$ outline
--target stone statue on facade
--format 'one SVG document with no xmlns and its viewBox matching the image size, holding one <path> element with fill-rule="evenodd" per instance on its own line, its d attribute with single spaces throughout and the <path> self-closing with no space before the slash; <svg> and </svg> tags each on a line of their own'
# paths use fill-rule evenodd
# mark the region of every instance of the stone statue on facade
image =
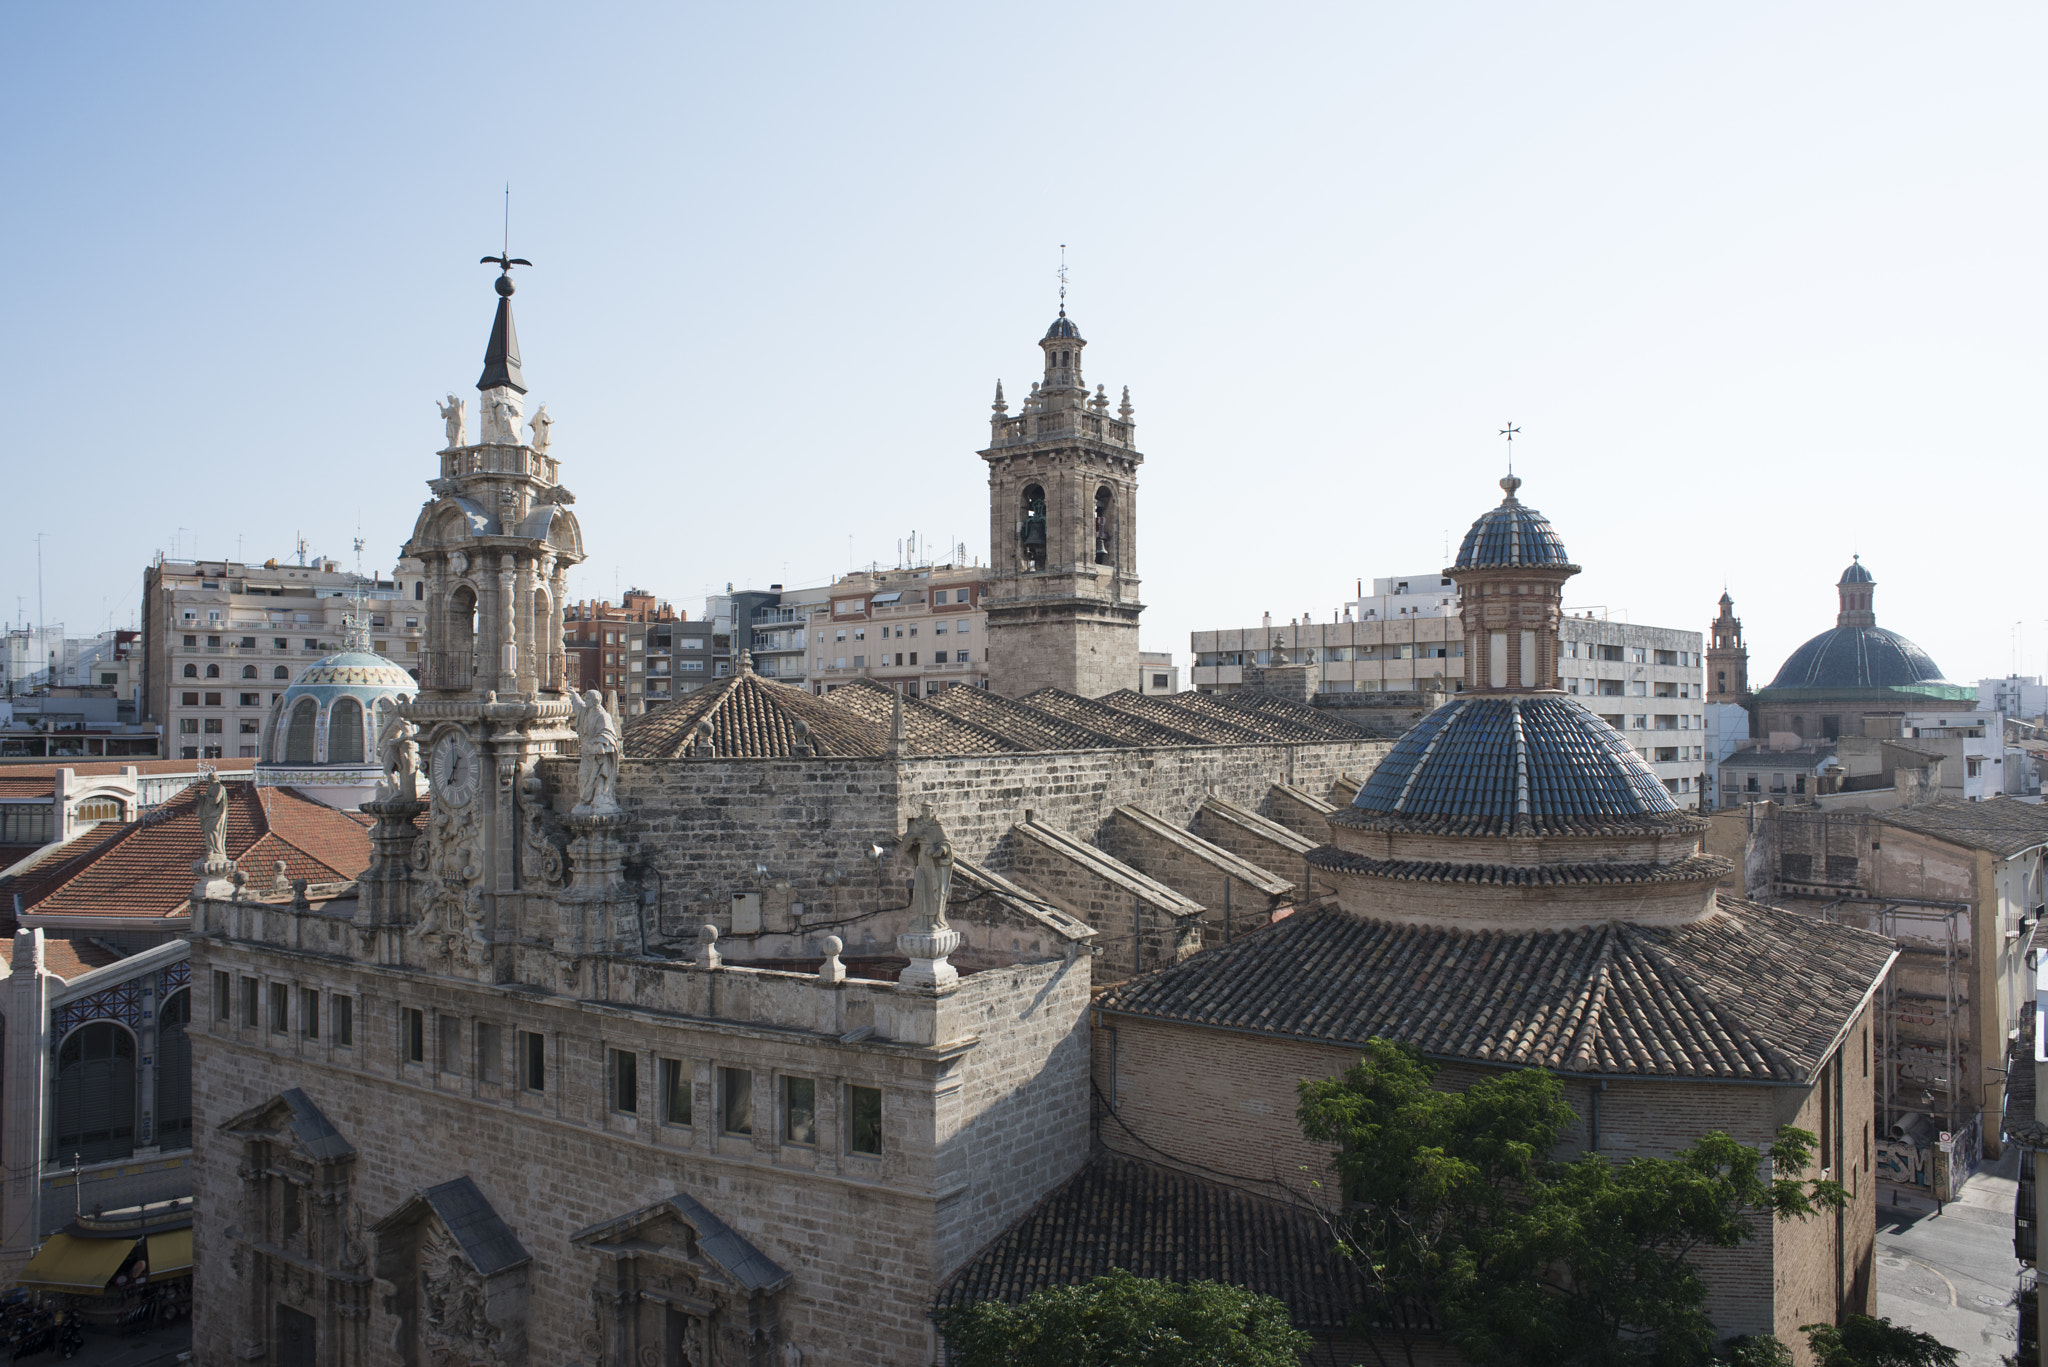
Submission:
<svg viewBox="0 0 2048 1367">
<path fill-rule="evenodd" d="M 907 825 L 901 848 L 905 855 L 914 861 L 914 876 L 910 907 L 912 934 L 949 930 L 946 912 L 954 860 L 952 848 L 944 830 L 935 815 L 933 804 L 928 801 L 921 804 L 919 815 Z"/>
<path fill-rule="evenodd" d="M 447 397 L 447 403 L 442 404 L 437 401 L 437 406 L 444 421 L 446 432 L 446 449 L 454 449 L 465 445 L 465 417 L 466 403 L 452 392 Z"/>
<path fill-rule="evenodd" d="M 549 448 L 551 427 L 553 420 L 547 413 L 545 405 L 540 404 L 529 422 L 532 432 L 531 448 L 537 453 L 545 454 Z"/>
<path fill-rule="evenodd" d="M 575 711 L 579 742 L 578 801 L 573 811 L 577 815 L 603 815 L 617 812 L 616 786 L 622 749 L 622 739 L 618 721 L 605 706 L 601 695 L 594 688 L 579 695 L 570 691 L 568 698 Z"/>
<path fill-rule="evenodd" d="M 501 397 L 488 400 L 484 413 L 482 440 L 487 444 L 516 445 L 520 443 L 521 411 L 517 402 Z"/>
<path fill-rule="evenodd" d="M 381 803 L 417 802 L 420 756 L 417 741 L 417 727 L 403 716 L 393 716 L 387 724 L 378 742 L 379 759 L 384 777 L 377 788 L 374 801 Z"/>
<path fill-rule="evenodd" d="M 206 849 L 205 860 L 209 867 L 225 866 L 228 861 L 227 848 L 227 816 L 228 800 L 226 787 L 216 773 L 201 791 L 196 801 L 196 808 L 201 820 Z"/>
</svg>

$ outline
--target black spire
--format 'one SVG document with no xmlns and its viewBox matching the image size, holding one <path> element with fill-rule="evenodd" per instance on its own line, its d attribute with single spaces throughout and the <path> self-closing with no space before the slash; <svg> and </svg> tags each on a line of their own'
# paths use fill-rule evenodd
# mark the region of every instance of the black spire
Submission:
<svg viewBox="0 0 2048 1367">
<path fill-rule="evenodd" d="M 507 386 L 521 394 L 527 393 L 523 380 L 518 342 L 509 300 L 515 289 L 508 271 L 512 265 L 531 265 L 526 260 L 502 256 L 497 258 L 485 257 L 482 262 L 501 266 L 501 273 L 494 285 L 499 299 L 484 362 L 484 368 L 476 387 L 481 391 Z"/>
</svg>

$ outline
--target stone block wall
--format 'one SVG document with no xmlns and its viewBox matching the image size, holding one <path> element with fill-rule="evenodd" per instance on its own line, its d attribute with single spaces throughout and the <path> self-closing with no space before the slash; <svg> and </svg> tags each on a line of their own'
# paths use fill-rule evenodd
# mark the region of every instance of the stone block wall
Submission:
<svg viewBox="0 0 2048 1367">
<path fill-rule="evenodd" d="M 1329 843 L 1327 816 L 1336 806 L 1327 799 L 1310 794 L 1290 785 L 1276 783 L 1269 791 L 1266 807 L 1270 818 L 1301 836 L 1319 845 Z"/>
<path fill-rule="evenodd" d="M 1202 804 L 1192 828 L 1205 839 L 1246 860 L 1281 875 L 1291 876 L 1312 890 L 1303 857 L 1316 843 L 1238 804 L 1212 798 Z"/>
<path fill-rule="evenodd" d="M 1295 882 L 1245 861 L 1229 851 L 1155 818 L 1147 820 L 1139 809 L 1121 807 L 1105 833 L 1104 846 L 1115 858 L 1205 907 L 1208 932 L 1222 932 L 1227 918 L 1232 934 L 1267 922 L 1272 912 L 1291 900 L 1297 888 Z"/>
<path fill-rule="evenodd" d="M 372 1226 L 422 1187 L 469 1175 L 532 1255 L 530 1361 L 585 1361 L 599 1258 L 569 1243 L 576 1231 L 685 1191 L 794 1275 L 780 1311 L 787 1341 L 825 1361 L 876 1366 L 928 1362 L 934 1349 L 925 1312 L 937 1282 L 985 1222 L 1004 1222 L 1074 1170 L 1086 1148 L 1088 956 L 986 971 L 939 995 L 856 981 L 827 987 L 808 975 L 622 961 L 584 977 L 587 996 L 445 978 L 353 960 L 348 934 L 328 953 L 201 935 L 192 962 L 203 1008 L 193 1028 L 198 1226 L 196 1360 L 222 1363 L 264 1343 L 248 1343 L 249 1254 L 228 1232 L 249 1225 L 240 1137 L 219 1131 L 221 1122 L 292 1087 L 302 1088 L 356 1151 L 351 1199 Z M 844 1101 L 852 1084 L 883 1092 L 884 1154 L 851 1153 Z M 292 1031 L 240 1023 L 240 979 L 292 988 Z M 750 1135 L 724 1133 L 721 1105 L 731 1069 L 743 1072 L 754 1119 Z M 811 1143 L 786 1133 L 790 1078 L 812 1083 L 816 1109 Z M 520 1033 L 542 1037 L 548 1074 L 540 1092 L 519 1085 Z M 662 1088 L 662 1059 L 677 1060 L 687 1081 L 687 1118 L 670 1113 Z M 639 1096 L 631 1113 L 616 1105 L 614 1050 L 633 1058 Z M 411 1062 L 400 1029 L 403 1010 L 424 1012 L 425 1058 Z M 327 1025 L 337 994 L 353 1002 L 353 1038 L 341 1046 Z M 321 994 L 321 1037 L 302 1034 L 297 1004 L 306 990 Z M 365 1338 L 379 1363 L 398 1323 L 377 1309 Z M 230 974 L 231 1019 L 212 1019 L 212 973 Z M 319 946 L 325 938 L 280 925 L 279 938 Z"/>
</svg>

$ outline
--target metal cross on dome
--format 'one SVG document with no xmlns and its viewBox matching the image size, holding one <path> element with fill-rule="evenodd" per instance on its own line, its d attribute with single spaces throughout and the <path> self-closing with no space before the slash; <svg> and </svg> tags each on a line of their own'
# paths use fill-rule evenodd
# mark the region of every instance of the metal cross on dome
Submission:
<svg viewBox="0 0 2048 1367">
<path fill-rule="evenodd" d="M 1500 430 L 1500 434 L 1506 438 L 1508 445 L 1508 473 L 1512 475 L 1512 443 L 1516 434 L 1522 430 L 1511 422 L 1507 426 Z"/>
</svg>

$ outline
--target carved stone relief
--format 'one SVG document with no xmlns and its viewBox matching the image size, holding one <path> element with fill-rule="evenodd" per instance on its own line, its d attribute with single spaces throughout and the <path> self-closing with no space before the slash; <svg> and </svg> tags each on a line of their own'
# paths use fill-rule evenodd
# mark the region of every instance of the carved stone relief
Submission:
<svg viewBox="0 0 2048 1367">
<path fill-rule="evenodd" d="M 497 1367 L 502 1330 L 487 1317 L 487 1291 L 482 1276 L 476 1272 L 451 1236 L 432 1222 L 424 1231 L 418 1252 L 421 1359 L 437 1367 Z"/>
</svg>

